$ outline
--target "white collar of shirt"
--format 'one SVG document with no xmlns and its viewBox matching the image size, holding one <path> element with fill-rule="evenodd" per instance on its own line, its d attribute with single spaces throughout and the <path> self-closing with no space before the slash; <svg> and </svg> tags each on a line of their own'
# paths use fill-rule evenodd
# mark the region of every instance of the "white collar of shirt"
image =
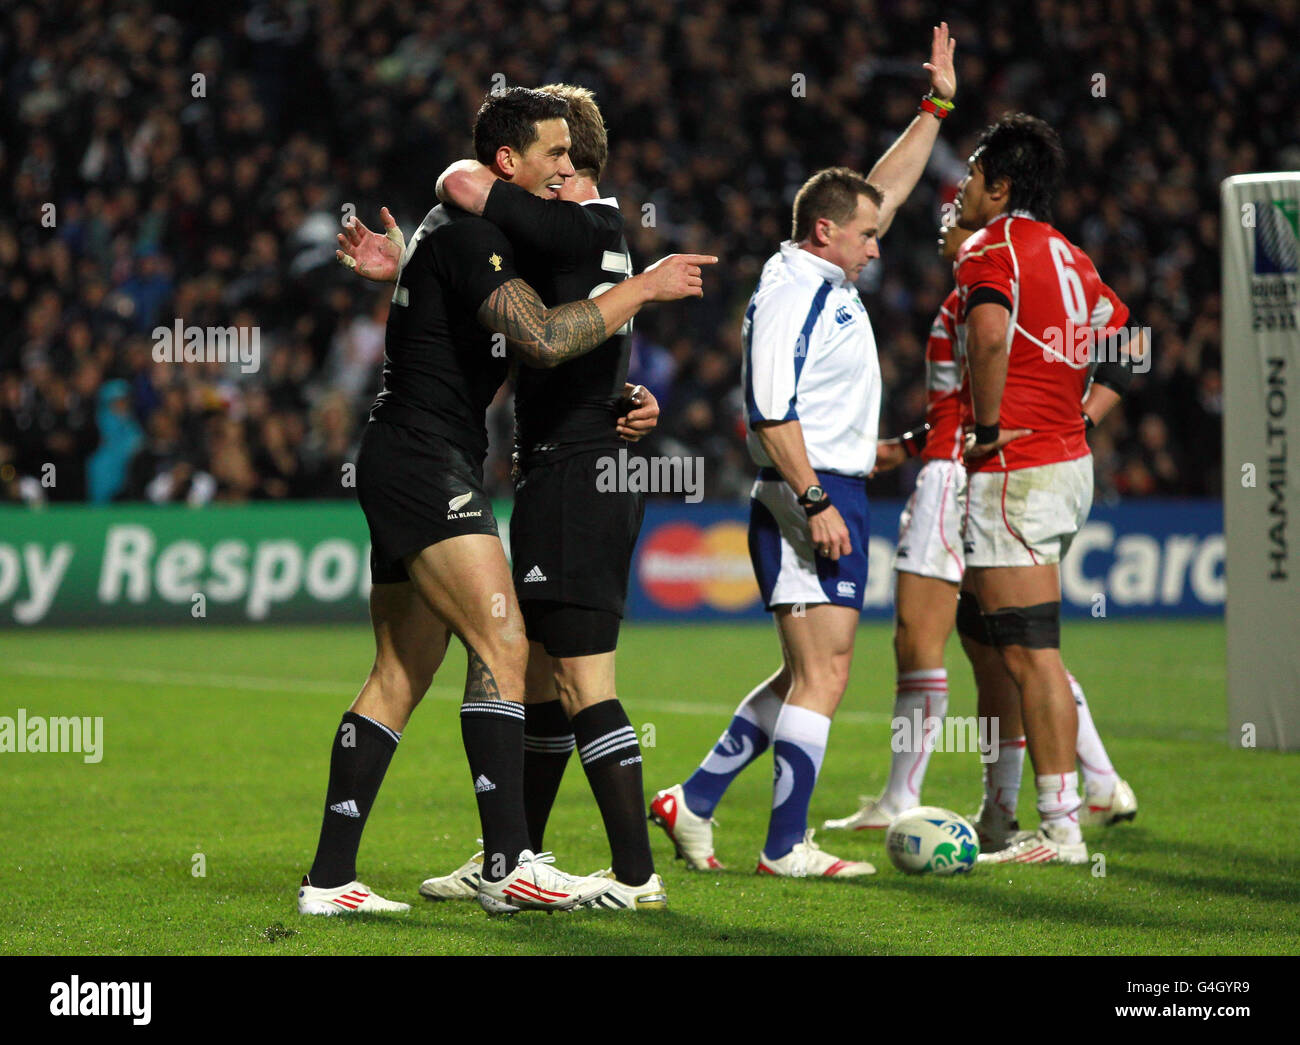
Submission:
<svg viewBox="0 0 1300 1045">
<path fill-rule="evenodd" d="M 1037 220 L 1030 211 L 1022 209 L 1018 209 L 1008 212 L 1002 212 L 991 219 L 986 223 L 986 227 L 1004 218 L 1011 217 L 1021 218 L 1033 221 Z"/>
<path fill-rule="evenodd" d="M 843 269 L 834 263 L 819 257 L 804 249 L 792 240 L 781 242 L 780 251 L 788 266 L 798 274 L 819 281 L 825 280 L 838 287 L 849 285 Z"/>
<path fill-rule="evenodd" d="M 603 198 L 581 201 L 580 205 L 586 206 L 592 204 L 598 204 L 608 206 L 618 211 L 619 206 L 616 198 L 612 197 L 607 198 Z"/>
</svg>

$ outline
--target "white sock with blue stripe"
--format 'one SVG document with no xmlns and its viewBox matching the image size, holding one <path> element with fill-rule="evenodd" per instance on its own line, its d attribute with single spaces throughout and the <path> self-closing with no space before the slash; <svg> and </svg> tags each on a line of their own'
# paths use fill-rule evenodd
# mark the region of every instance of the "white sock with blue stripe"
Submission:
<svg viewBox="0 0 1300 1045">
<path fill-rule="evenodd" d="M 687 808 L 695 815 L 708 818 L 733 780 L 769 747 L 783 704 L 783 698 L 770 686 L 770 679 L 758 685 L 738 706 L 729 725 L 696 771 L 682 786 Z"/>
<path fill-rule="evenodd" d="M 827 747 L 831 718 L 810 709 L 786 704 L 776 724 L 773 741 L 774 769 L 773 805 L 768 833 L 763 852 L 768 859 L 777 860 L 787 855 L 795 844 L 803 841 L 807 828 L 807 817 L 811 798 Z"/>
</svg>

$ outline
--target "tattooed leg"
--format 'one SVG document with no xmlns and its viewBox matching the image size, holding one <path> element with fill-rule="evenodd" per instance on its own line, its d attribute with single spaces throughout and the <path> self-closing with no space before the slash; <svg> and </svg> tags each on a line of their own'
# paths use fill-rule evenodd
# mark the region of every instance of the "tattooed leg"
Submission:
<svg viewBox="0 0 1300 1045">
<path fill-rule="evenodd" d="M 472 534 L 446 539 L 421 551 L 407 562 L 408 573 L 427 604 L 470 651 L 466 690 L 467 700 L 473 687 L 478 698 L 522 703 L 528 646 L 513 583 L 499 537 L 482 534 Z"/>
<path fill-rule="evenodd" d="M 425 549 L 407 561 L 408 574 L 432 609 L 462 641 L 467 651 L 466 683 L 460 718 L 462 736 L 479 813 L 485 856 L 482 875 L 487 882 L 499 881 L 515 870 L 520 855 L 529 845 L 523 794 L 524 676 L 528 652 L 522 619 L 500 539 L 492 535 L 475 534 L 449 538 Z"/>
<path fill-rule="evenodd" d="M 468 659 L 464 698 L 465 702 L 488 700 L 503 700 L 494 675 L 475 650 L 466 642 Z"/>
</svg>

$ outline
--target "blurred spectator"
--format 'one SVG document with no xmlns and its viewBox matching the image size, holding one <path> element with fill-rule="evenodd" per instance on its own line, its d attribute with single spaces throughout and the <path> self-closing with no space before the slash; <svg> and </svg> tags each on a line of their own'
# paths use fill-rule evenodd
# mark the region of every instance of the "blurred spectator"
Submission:
<svg viewBox="0 0 1300 1045">
<path fill-rule="evenodd" d="M 107 382 L 99 388 L 97 418 L 100 435 L 99 445 L 91 455 L 88 463 L 89 499 L 92 503 L 101 504 L 111 501 L 121 492 L 126 483 L 128 469 L 132 458 L 142 441 L 142 432 L 132 412 L 128 384 L 118 378 Z"/>
</svg>

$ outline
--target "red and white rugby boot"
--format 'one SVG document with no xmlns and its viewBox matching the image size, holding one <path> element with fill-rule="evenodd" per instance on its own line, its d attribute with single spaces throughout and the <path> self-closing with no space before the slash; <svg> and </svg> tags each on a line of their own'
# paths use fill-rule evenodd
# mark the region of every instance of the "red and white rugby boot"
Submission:
<svg viewBox="0 0 1300 1045">
<path fill-rule="evenodd" d="M 297 902 L 298 912 L 305 915 L 323 915 L 328 916 L 352 913 L 393 913 L 410 911 L 410 904 L 391 901 L 377 895 L 361 882 L 354 881 L 340 887 L 327 889 L 311 886 L 308 876 L 304 876 L 299 890 Z"/>
<path fill-rule="evenodd" d="M 1056 832 L 1050 824 L 1042 824 L 1037 831 L 1019 831 L 1009 837 L 1002 849 L 987 853 L 981 852 L 977 859 L 977 863 L 1027 863 L 1031 864 L 1050 863 L 1081 864 L 1088 862 L 1088 854 L 1085 842 L 1072 843 L 1055 836 Z"/>
<path fill-rule="evenodd" d="M 796 844 L 787 855 L 774 861 L 761 852 L 755 873 L 778 876 L 801 878 L 807 877 L 848 878 L 868 876 L 876 873 L 876 868 L 868 862 L 844 860 L 823 851 L 813 840 L 814 829 L 807 829 L 803 842 Z"/>
<path fill-rule="evenodd" d="M 859 801 L 864 804 L 853 814 L 844 818 L 826 820 L 823 824 L 823 830 L 850 830 L 887 829 L 894 818 L 907 811 L 895 808 L 886 802 L 883 794 L 877 797 L 860 796 Z"/>
<path fill-rule="evenodd" d="M 1125 780 L 1117 779 L 1110 794 L 1105 796 L 1100 795 L 1091 787 L 1086 788 L 1083 805 L 1079 812 L 1079 819 L 1081 826 L 1108 826 L 1125 821 L 1132 821 L 1137 815 L 1138 805 L 1133 789 Z"/>
<path fill-rule="evenodd" d="M 554 868 L 554 857 L 548 852 L 536 854 L 524 849 L 514 870 L 503 879 L 493 883 L 481 878 L 477 892 L 478 903 L 490 914 L 512 914 L 522 910 L 569 910 L 597 899 L 614 885 L 611 879 L 592 876 L 574 876 Z"/>
<path fill-rule="evenodd" d="M 675 847 L 677 857 L 684 860 L 687 868 L 693 870 L 724 870 L 723 866 L 715 857 L 712 831 L 715 821 L 694 815 L 687 806 L 681 784 L 657 793 L 649 808 L 649 819 L 663 829 Z"/>
<path fill-rule="evenodd" d="M 1012 837 L 1023 833 L 1017 819 L 1008 815 L 1002 807 L 991 801 L 985 796 L 981 801 L 978 812 L 967 819 L 976 828 L 981 853 L 991 853 L 1004 849 Z"/>
</svg>

